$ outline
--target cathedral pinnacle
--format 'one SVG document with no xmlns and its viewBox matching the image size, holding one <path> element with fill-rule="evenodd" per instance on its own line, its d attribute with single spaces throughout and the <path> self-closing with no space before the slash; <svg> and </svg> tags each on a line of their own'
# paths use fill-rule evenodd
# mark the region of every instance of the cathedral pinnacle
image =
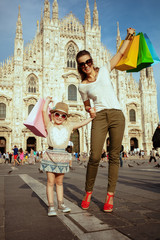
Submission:
<svg viewBox="0 0 160 240">
<path fill-rule="evenodd" d="M 54 0 L 52 7 L 52 16 L 53 22 L 57 21 L 58 19 L 58 5 L 57 0 Z"/>
<path fill-rule="evenodd" d="M 45 0 L 44 5 L 44 19 L 46 20 L 50 20 L 50 2 L 47 0 Z"/>
<path fill-rule="evenodd" d="M 16 39 L 22 39 L 22 24 L 20 10 L 20 6 L 19 4 L 18 18 L 16 25 L 17 26 L 16 29 Z"/>
<path fill-rule="evenodd" d="M 98 12 L 97 7 L 96 0 L 94 2 L 93 18 L 93 26 L 94 28 L 98 28 L 99 23 L 98 16 Z"/>
<path fill-rule="evenodd" d="M 117 22 L 117 36 L 116 43 L 117 41 L 116 46 L 116 47 L 118 51 L 121 41 L 120 33 L 119 26 L 119 22 Z"/>
<path fill-rule="evenodd" d="M 85 15 L 85 27 L 86 29 L 90 29 L 91 27 L 91 17 L 89 5 L 88 0 L 87 0 L 86 4 Z"/>
</svg>

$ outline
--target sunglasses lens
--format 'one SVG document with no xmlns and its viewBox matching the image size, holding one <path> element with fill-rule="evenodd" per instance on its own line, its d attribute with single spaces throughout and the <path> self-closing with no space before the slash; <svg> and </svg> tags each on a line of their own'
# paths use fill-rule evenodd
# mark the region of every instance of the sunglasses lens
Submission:
<svg viewBox="0 0 160 240">
<path fill-rule="evenodd" d="M 78 64 L 80 68 L 84 68 L 86 63 L 89 67 L 90 66 L 92 65 L 92 59 L 89 59 L 85 62 L 83 62 Z"/>
<path fill-rule="evenodd" d="M 86 62 L 87 65 L 90 66 L 92 65 L 92 59 L 88 59 Z"/>
<path fill-rule="evenodd" d="M 85 67 L 85 63 L 83 62 L 78 64 L 80 65 L 79 66 L 80 68 L 84 68 Z"/>
<path fill-rule="evenodd" d="M 55 111 L 54 116 L 58 118 L 59 117 L 60 117 L 61 115 L 62 119 L 66 119 L 67 117 L 67 115 L 65 114 L 61 114 L 57 112 L 56 113 Z"/>
<path fill-rule="evenodd" d="M 55 117 L 59 117 L 60 115 L 57 111 L 55 114 Z"/>
<path fill-rule="evenodd" d="M 67 116 L 64 114 L 60 116 L 64 119 L 66 119 Z"/>
</svg>

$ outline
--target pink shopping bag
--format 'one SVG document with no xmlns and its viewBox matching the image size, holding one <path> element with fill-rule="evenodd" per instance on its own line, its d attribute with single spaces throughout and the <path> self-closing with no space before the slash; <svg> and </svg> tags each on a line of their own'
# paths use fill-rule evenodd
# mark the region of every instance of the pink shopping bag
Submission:
<svg viewBox="0 0 160 240">
<path fill-rule="evenodd" d="M 37 136 L 44 137 L 48 136 L 47 135 L 47 132 L 46 132 L 43 120 L 42 111 L 45 100 L 40 98 L 28 116 L 28 117 L 24 123 L 23 124 L 32 132 Z"/>
</svg>

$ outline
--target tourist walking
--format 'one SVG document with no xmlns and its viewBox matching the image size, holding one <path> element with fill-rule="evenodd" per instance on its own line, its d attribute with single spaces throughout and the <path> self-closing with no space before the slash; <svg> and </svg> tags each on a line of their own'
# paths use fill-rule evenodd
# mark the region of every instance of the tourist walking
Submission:
<svg viewBox="0 0 160 240">
<path fill-rule="evenodd" d="M 51 102 L 53 98 L 47 97 L 43 108 L 43 117 L 46 129 L 48 134 L 47 136 L 48 148 L 43 155 L 43 158 L 41 162 L 40 171 L 47 171 L 47 191 L 48 207 L 49 205 L 48 212 L 48 216 L 53 216 L 57 215 L 54 205 L 54 193 L 53 195 L 54 182 L 56 185 L 56 189 L 58 206 L 58 210 L 64 212 L 68 212 L 72 209 L 64 205 L 63 194 L 63 179 L 65 173 L 69 172 L 69 162 L 72 156 L 72 155 L 65 150 L 68 144 L 72 130 L 79 128 L 89 123 L 93 118 L 89 118 L 83 121 L 76 123 L 71 123 L 69 119 L 68 109 L 68 105 L 62 102 L 58 102 L 54 108 L 50 110 L 52 122 L 48 115 L 48 107 Z"/>
<path fill-rule="evenodd" d="M 127 36 L 119 50 L 116 54 L 111 60 L 106 63 L 106 65 L 100 68 L 94 67 L 94 62 L 89 51 L 83 50 L 79 52 L 76 57 L 78 69 L 82 81 L 79 87 L 79 91 L 83 100 L 85 109 L 90 115 L 91 117 L 95 117 L 92 123 L 91 136 L 91 151 L 87 168 L 85 189 L 87 194 L 84 197 L 81 205 L 83 209 L 88 209 L 93 188 L 95 181 L 105 139 L 108 132 L 109 132 L 110 144 L 109 157 L 108 180 L 108 185 L 107 194 L 104 205 L 103 210 L 106 212 L 111 212 L 113 209 L 113 200 L 116 184 L 118 177 L 119 161 L 119 157 L 121 146 L 124 130 L 125 123 L 125 119 L 121 109 L 121 107 L 113 88 L 110 78 L 110 73 L 115 67 L 122 57 L 132 38 L 134 33 L 135 33 L 135 29 L 129 28 L 127 31 Z M 91 106 L 90 100 L 93 100 L 94 107 Z"/>
<path fill-rule="evenodd" d="M 16 145 L 15 145 L 13 149 L 14 161 L 13 165 L 15 166 L 16 162 L 18 165 L 20 164 L 18 160 L 17 161 L 18 155 L 18 149 Z"/>
<path fill-rule="evenodd" d="M 157 151 L 159 156 L 160 156 L 160 122 L 159 122 L 157 127 L 154 133 L 152 138 L 153 146 Z"/>
<path fill-rule="evenodd" d="M 24 159 L 24 153 L 22 148 L 21 147 L 19 151 L 20 155 L 19 158 L 20 156 L 20 164 L 23 165 Z"/>
<path fill-rule="evenodd" d="M 149 164 L 150 163 L 152 162 L 152 158 L 153 159 L 155 163 L 156 161 L 156 151 L 153 147 L 152 150 L 150 154 Z"/>
</svg>

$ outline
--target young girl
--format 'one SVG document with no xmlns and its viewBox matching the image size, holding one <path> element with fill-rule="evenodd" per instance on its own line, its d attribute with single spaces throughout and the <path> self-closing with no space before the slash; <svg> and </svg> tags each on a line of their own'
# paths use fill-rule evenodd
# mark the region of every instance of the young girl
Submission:
<svg viewBox="0 0 160 240">
<path fill-rule="evenodd" d="M 57 195 L 58 209 L 64 213 L 71 211 L 71 209 L 65 206 L 63 200 L 63 183 L 64 173 L 69 172 L 69 162 L 71 159 L 71 154 L 66 151 L 65 150 L 68 144 L 72 130 L 79 128 L 89 123 L 93 119 L 90 118 L 75 124 L 69 122 L 68 117 L 68 105 L 62 102 L 58 102 L 54 108 L 50 110 L 51 114 L 51 122 L 48 115 L 48 108 L 50 101 L 51 103 L 53 98 L 47 97 L 43 109 L 43 116 L 45 127 L 48 133 L 47 137 L 47 141 L 49 146 L 43 155 L 43 158 L 41 162 L 40 170 L 47 172 L 47 196 L 49 208 L 48 209 L 48 216 L 53 216 L 57 215 L 56 211 L 54 207 L 54 190 L 53 192 L 54 182 L 56 185 L 56 191 Z"/>
</svg>

